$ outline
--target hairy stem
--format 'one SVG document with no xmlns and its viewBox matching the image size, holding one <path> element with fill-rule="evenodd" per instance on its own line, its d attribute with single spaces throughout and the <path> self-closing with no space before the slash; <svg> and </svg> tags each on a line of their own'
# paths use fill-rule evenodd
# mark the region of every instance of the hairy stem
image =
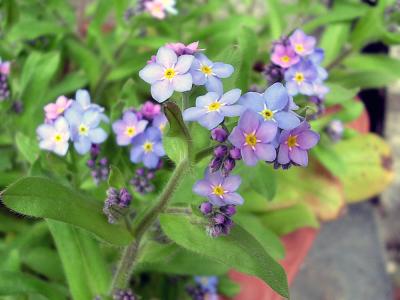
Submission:
<svg viewBox="0 0 400 300">
<path fill-rule="evenodd" d="M 133 270 L 140 246 L 141 240 L 144 234 L 155 221 L 160 213 L 165 210 L 174 192 L 182 179 L 188 170 L 190 165 L 188 160 L 186 159 L 177 165 L 167 184 L 158 198 L 154 206 L 151 207 L 140 220 L 136 227 L 133 229 L 134 233 L 135 239 L 130 245 L 126 247 L 124 251 L 111 285 L 110 293 L 113 294 L 119 289 L 123 289 L 127 287 Z"/>
</svg>

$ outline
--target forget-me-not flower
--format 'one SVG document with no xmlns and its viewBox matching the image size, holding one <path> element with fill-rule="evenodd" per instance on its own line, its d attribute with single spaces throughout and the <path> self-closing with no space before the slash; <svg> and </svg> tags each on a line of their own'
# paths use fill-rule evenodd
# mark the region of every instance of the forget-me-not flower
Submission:
<svg viewBox="0 0 400 300">
<path fill-rule="evenodd" d="M 160 130 L 158 128 L 150 127 L 143 133 L 136 137 L 132 141 L 132 148 L 130 154 L 130 158 L 133 163 L 138 163 L 142 162 L 147 168 L 151 169 L 155 169 L 160 161 L 160 157 L 164 156 L 165 152 L 162 143 Z"/>
<path fill-rule="evenodd" d="M 133 138 L 145 130 L 148 123 L 148 120 L 139 120 L 134 112 L 130 111 L 126 111 L 123 115 L 122 120 L 118 120 L 114 122 L 112 126 L 113 130 L 117 137 L 117 144 L 121 146 L 130 144 Z"/>
<path fill-rule="evenodd" d="M 69 146 L 70 132 L 68 123 L 64 117 L 60 117 L 52 124 L 44 124 L 40 125 L 37 129 L 37 134 L 40 140 L 39 145 L 40 148 L 49 151 L 56 153 L 58 155 L 63 156 L 67 153 Z"/>
</svg>

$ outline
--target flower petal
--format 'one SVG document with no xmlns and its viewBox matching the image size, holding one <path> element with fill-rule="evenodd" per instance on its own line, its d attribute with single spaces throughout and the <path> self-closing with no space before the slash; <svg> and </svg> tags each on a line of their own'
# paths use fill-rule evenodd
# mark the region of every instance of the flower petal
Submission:
<svg viewBox="0 0 400 300">
<path fill-rule="evenodd" d="M 154 153 L 158 156 L 160 157 L 165 156 L 165 151 L 163 147 L 163 144 L 161 143 L 155 143 L 153 149 Z"/>
<path fill-rule="evenodd" d="M 198 60 L 199 64 L 199 65 L 203 65 L 212 66 L 213 64 L 207 57 L 207 56 L 202 53 L 197 53 L 196 52 L 195 57 Z"/>
<path fill-rule="evenodd" d="M 221 79 L 211 75 L 212 76 L 208 76 L 208 79 L 205 84 L 206 88 L 209 92 L 215 92 L 219 94 L 220 96 L 223 92 L 223 87 Z"/>
<path fill-rule="evenodd" d="M 247 146 L 246 146 L 241 149 L 241 153 L 244 163 L 249 166 L 253 166 L 257 164 L 258 160 L 258 159 L 254 151 L 251 147 Z"/>
<path fill-rule="evenodd" d="M 198 119 L 199 124 L 206 128 L 210 130 L 218 126 L 224 120 L 224 116 L 218 112 L 209 112 L 207 113 Z"/>
<path fill-rule="evenodd" d="M 306 130 L 308 131 L 304 131 L 298 135 L 297 139 L 297 143 L 298 143 L 301 149 L 307 150 L 315 146 L 318 142 L 320 138 L 319 134 L 310 130 Z"/>
<path fill-rule="evenodd" d="M 239 187 L 241 183 L 241 177 L 238 175 L 232 175 L 225 178 L 223 183 L 223 187 L 226 191 L 231 192 L 232 192 L 236 191 Z"/>
<path fill-rule="evenodd" d="M 242 115 L 239 121 L 238 125 L 242 130 L 245 133 L 251 133 L 257 131 L 260 123 L 258 116 L 258 114 L 250 110 L 246 110 Z"/>
<path fill-rule="evenodd" d="M 69 146 L 70 145 L 66 142 L 67 143 L 57 143 L 54 148 L 53 151 L 57 154 L 61 156 L 65 156 L 68 150 Z"/>
<path fill-rule="evenodd" d="M 254 92 L 249 92 L 245 94 L 240 98 L 239 103 L 240 104 L 247 108 L 256 112 L 261 112 L 264 108 L 264 106 L 265 100 L 262 94 Z"/>
<path fill-rule="evenodd" d="M 159 158 L 155 153 L 149 152 L 150 153 L 145 153 L 143 157 L 143 163 L 147 168 L 151 169 L 155 169 L 157 166 L 159 162 Z"/>
<path fill-rule="evenodd" d="M 218 93 L 212 92 L 208 92 L 208 93 L 202 96 L 197 97 L 196 100 L 196 106 L 199 107 L 203 108 L 214 102 L 219 99 L 220 95 Z"/>
<path fill-rule="evenodd" d="M 175 69 L 179 74 L 183 74 L 188 72 L 193 62 L 194 58 L 194 56 L 192 55 L 181 55 L 178 59 Z"/>
<path fill-rule="evenodd" d="M 243 112 L 245 109 L 243 106 L 239 105 L 232 105 L 228 106 L 223 106 L 220 110 L 222 115 L 226 116 L 227 117 L 233 117 L 240 116 Z"/>
<path fill-rule="evenodd" d="M 87 109 L 90 105 L 91 101 L 90 95 L 88 91 L 83 89 L 79 89 L 76 93 L 75 98 L 77 102 L 83 109 Z"/>
<path fill-rule="evenodd" d="M 276 152 L 275 147 L 271 144 L 265 144 L 259 143 L 256 145 L 255 152 L 255 153 L 260 160 L 271 162 L 275 160 L 276 156 Z"/>
<path fill-rule="evenodd" d="M 256 132 L 257 139 L 261 140 L 262 143 L 268 143 L 272 141 L 276 136 L 277 132 L 277 124 L 271 121 L 265 121 L 267 122 L 262 122 L 260 126 Z"/>
<path fill-rule="evenodd" d="M 81 124 L 83 115 L 77 110 L 71 108 L 66 111 L 64 115 L 65 117 L 65 118 L 69 124 L 70 125 L 75 126 L 79 126 L 79 124 Z"/>
<path fill-rule="evenodd" d="M 139 72 L 139 77 L 149 84 L 153 84 L 157 81 L 161 80 L 164 76 L 164 68 L 160 65 L 156 63 L 152 63 L 147 65 Z"/>
<path fill-rule="evenodd" d="M 74 143 L 74 147 L 78 153 L 82 155 L 88 153 L 90 149 L 92 144 L 88 137 L 81 137 L 76 141 Z"/>
<path fill-rule="evenodd" d="M 264 93 L 263 95 L 266 101 L 267 105 L 267 107 L 273 111 L 280 110 L 282 110 L 287 104 L 289 100 L 289 96 L 287 91 L 285 87 L 280 83 L 275 83 L 267 89 Z"/>
<path fill-rule="evenodd" d="M 41 139 L 48 139 L 52 138 L 56 131 L 54 127 L 51 125 L 47 124 L 43 124 L 39 126 L 36 131 L 38 135 Z"/>
<path fill-rule="evenodd" d="M 274 117 L 278 124 L 278 127 L 285 130 L 290 130 L 296 127 L 300 124 L 300 121 L 296 114 L 289 112 L 280 111 L 275 114 Z"/>
<path fill-rule="evenodd" d="M 104 142 L 107 138 L 107 133 L 103 130 L 105 129 L 100 128 L 96 128 L 89 131 L 89 137 L 92 143 L 99 144 Z"/>
<path fill-rule="evenodd" d="M 228 139 L 235 147 L 240 148 L 244 145 L 245 141 L 245 138 L 241 130 L 237 125 L 232 131 L 228 138 Z"/>
<path fill-rule="evenodd" d="M 238 205 L 242 205 L 244 202 L 244 200 L 240 194 L 236 193 L 226 193 L 223 200 L 225 204 Z"/>
<path fill-rule="evenodd" d="M 197 121 L 207 113 L 206 109 L 202 108 L 194 107 L 193 107 L 186 109 L 183 113 L 183 119 L 186 121 Z"/>
<path fill-rule="evenodd" d="M 154 99 L 158 102 L 160 103 L 165 101 L 173 95 L 174 89 L 172 83 L 168 80 L 163 80 L 155 83 L 151 86 L 151 94 Z"/>
<path fill-rule="evenodd" d="M 201 72 L 196 70 L 191 70 L 190 72 L 191 76 L 192 74 L 193 84 L 200 86 L 198 85 L 203 85 L 205 84 L 207 79 L 204 73 Z"/>
<path fill-rule="evenodd" d="M 130 160 L 134 163 L 138 163 L 142 161 L 143 157 L 144 151 L 142 146 L 135 146 L 137 147 L 132 147 L 130 153 Z"/>
<path fill-rule="evenodd" d="M 215 73 L 217 77 L 222 78 L 227 78 L 231 76 L 234 71 L 234 69 L 232 65 L 227 64 L 219 62 L 215 62 L 217 63 L 214 63 L 212 68 L 214 75 Z"/>
<path fill-rule="evenodd" d="M 188 74 L 181 75 L 177 75 L 173 78 L 172 82 L 174 90 L 180 92 L 184 92 L 189 91 L 192 87 L 192 78 L 191 74 L 187 73 Z"/>
<path fill-rule="evenodd" d="M 289 151 L 289 157 L 292 161 L 301 166 L 307 166 L 308 164 L 308 155 L 306 150 L 303 150 L 299 148 L 296 147 Z"/>
<path fill-rule="evenodd" d="M 278 151 L 278 155 L 277 159 L 278 163 L 283 164 L 288 164 L 290 162 L 288 146 L 284 144 L 281 144 Z"/>
<path fill-rule="evenodd" d="M 158 51 L 156 57 L 156 59 L 157 63 L 165 67 L 166 68 L 170 68 L 174 66 L 172 65 L 175 65 L 177 61 L 177 57 L 176 53 L 172 50 L 166 47 L 161 47 Z"/>
<path fill-rule="evenodd" d="M 233 89 L 229 91 L 222 95 L 221 99 L 220 97 L 220 102 L 229 105 L 236 103 L 239 99 L 241 94 L 241 90 L 239 89 Z"/>
<path fill-rule="evenodd" d="M 201 196 L 207 196 L 212 193 L 212 189 L 210 183 L 206 180 L 200 180 L 196 182 L 193 187 L 193 192 Z"/>
</svg>

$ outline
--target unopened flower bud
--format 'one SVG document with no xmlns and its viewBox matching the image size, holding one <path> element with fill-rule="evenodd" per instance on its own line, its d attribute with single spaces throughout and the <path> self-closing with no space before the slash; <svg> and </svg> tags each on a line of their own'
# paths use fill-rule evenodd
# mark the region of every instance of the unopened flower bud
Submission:
<svg viewBox="0 0 400 300">
<path fill-rule="evenodd" d="M 216 141 L 221 143 L 226 141 L 226 140 L 228 136 L 228 132 L 224 129 L 220 127 L 216 127 L 218 128 L 214 128 L 211 132 L 211 135 L 212 139 Z"/>
</svg>

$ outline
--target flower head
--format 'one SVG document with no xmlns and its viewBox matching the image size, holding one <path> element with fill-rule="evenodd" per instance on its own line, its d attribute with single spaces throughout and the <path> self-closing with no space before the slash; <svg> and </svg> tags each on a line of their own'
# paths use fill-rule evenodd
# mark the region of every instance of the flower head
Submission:
<svg viewBox="0 0 400 300">
<path fill-rule="evenodd" d="M 96 111 L 100 113 L 100 119 L 105 122 L 109 122 L 109 121 L 108 117 L 104 114 L 104 108 L 97 104 L 91 102 L 91 98 L 89 93 L 88 91 L 83 89 L 80 89 L 76 92 L 75 97 L 75 101 L 72 103 L 71 108 L 82 113 L 90 109 L 91 110 Z"/>
<path fill-rule="evenodd" d="M 65 117 L 70 127 L 72 141 L 74 142 L 74 146 L 76 150 L 79 154 L 84 154 L 90 151 L 92 144 L 99 144 L 104 142 L 107 138 L 107 134 L 103 129 L 99 127 L 101 120 L 101 113 L 95 108 L 91 108 L 85 111 L 80 110 L 73 107 L 65 111 Z"/>
<path fill-rule="evenodd" d="M 277 65 L 283 68 L 288 68 L 293 65 L 299 62 L 300 58 L 295 52 L 291 46 L 282 44 L 278 44 L 274 46 L 273 52 L 271 58 L 272 62 Z"/>
<path fill-rule="evenodd" d="M 51 103 L 46 105 L 44 108 L 46 120 L 47 122 L 51 122 L 58 118 L 61 115 L 72 105 L 73 101 L 64 96 L 59 96 L 56 101 L 55 103 Z"/>
<path fill-rule="evenodd" d="M 279 145 L 277 161 L 280 164 L 284 165 L 288 164 L 292 162 L 297 165 L 303 166 L 307 166 L 308 162 L 308 155 L 307 151 L 313 147 L 318 143 L 319 139 L 319 134 L 311 130 L 310 129 L 310 125 L 306 122 L 302 122 L 299 126 L 292 130 L 283 130 L 280 135 L 279 140 Z"/>
<path fill-rule="evenodd" d="M 246 165 L 256 165 L 259 160 L 268 161 L 273 161 L 276 157 L 276 152 L 275 147 L 271 144 L 277 133 L 277 125 L 273 122 L 265 122 L 260 120 L 257 113 L 250 110 L 246 110 L 241 117 L 237 126 L 233 130 L 228 139 L 235 147 L 240 149 L 241 155 Z"/>
<path fill-rule="evenodd" d="M 302 56 L 306 56 L 312 53 L 316 44 L 316 40 L 315 37 L 306 35 L 302 30 L 298 29 L 289 37 L 289 40 L 290 44 L 293 48 L 293 49 L 298 55 Z"/>
<path fill-rule="evenodd" d="M 248 109 L 255 111 L 260 119 L 264 121 L 271 121 L 276 122 L 279 128 L 284 129 L 291 129 L 299 125 L 300 121 L 298 117 L 291 109 L 289 105 L 290 97 L 285 87 L 280 83 L 276 83 L 271 86 L 262 94 L 254 92 L 250 92 L 243 95 L 240 100 L 239 103 Z"/>
<path fill-rule="evenodd" d="M 317 81 L 318 77 L 318 72 L 315 66 L 311 61 L 307 60 L 303 60 L 295 65 L 289 68 L 285 73 L 286 86 L 290 95 L 295 95 L 299 93 L 306 95 L 311 95 L 314 93 L 314 89 L 313 84 Z"/>
<path fill-rule="evenodd" d="M 234 70 L 233 66 L 220 62 L 213 62 L 208 59 L 205 55 L 201 53 L 197 53 L 190 69 L 193 79 L 193 83 L 196 85 L 205 85 L 208 91 L 212 92 L 223 93 L 223 88 L 221 78 L 227 78 L 231 76 Z"/>
<path fill-rule="evenodd" d="M 189 121 L 197 121 L 204 127 L 208 129 L 212 129 L 216 127 L 223 121 L 225 117 L 229 117 L 240 116 L 244 108 L 240 105 L 234 104 L 239 100 L 241 92 L 238 88 L 221 95 L 215 92 L 210 92 L 205 95 L 201 96 L 196 99 L 196 107 L 188 108 L 183 112 L 183 116 L 184 120 Z"/>
<path fill-rule="evenodd" d="M 53 152 L 63 157 L 68 151 L 70 135 L 69 126 L 65 118 L 60 116 L 53 124 L 44 124 L 40 125 L 37 129 L 37 134 L 40 140 L 39 147 L 42 149 Z"/>
<path fill-rule="evenodd" d="M 166 47 L 174 51 L 178 56 L 188 54 L 188 55 L 192 55 L 199 51 L 201 51 L 202 50 L 198 48 L 199 44 L 199 42 L 197 41 L 186 45 L 184 44 L 179 42 L 177 43 L 170 43 L 166 44 Z"/>
<path fill-rule="evenodd" d="M 142 162 L 146 167 L 150 169 L 155 169 L 158 165 L 161 157 L 165 155 L 165 152 L 162 143 L 160 130 L 153 127 L 149 127 L 146 131 L 135 138 L 132 142 L 132 147 L 130 155 L 131 162 L 138 163 Z"/>
<path fill-rule="evenodd" d="M 151 85 L 151 94 L 154 99 L 159 102 L 163 102 L 172 96 L 174 91 L 182 92 L 189 91 L 192 87 L 192 76 L 188 72 L 193 61 L 194 57 L 191 55 L 182 55 L 178 57 L 174 51 L 166 47 L 161 47 L 158 51 L 156 58 L 156 62 L 148 64 L 139 72 L 139 76 L 145 81 Z"/>
<path fill-rule="evenodd" d="M 212 204 L 216 206 L 224 206 L 230 204 L 235 205 L 239 205 L 243 204 L 244 200 L 236 191 L 239 187 L 241 183 L 241 178 L 237 175 L 231 175 L 226 177 L 222 175 L 220 171 L 212 173 L 207 169 L 206 171 L 204 179 L 197 181 L 193 187 L 193 192 L 201 196 L 207 197 Z"/>
<path fill-rule="evenodd" d="M 148 120 L 138 120 L 136 114 L 130 111 L 126 111 L 123 116 L 122 120 L 118 120 L 113 123 L 112 127 L 114 132 L 117 136 L 117 144 L 122 146 L 130 144 L 133 138 L 144 131 L 148 123 Z"/>
</svg>

